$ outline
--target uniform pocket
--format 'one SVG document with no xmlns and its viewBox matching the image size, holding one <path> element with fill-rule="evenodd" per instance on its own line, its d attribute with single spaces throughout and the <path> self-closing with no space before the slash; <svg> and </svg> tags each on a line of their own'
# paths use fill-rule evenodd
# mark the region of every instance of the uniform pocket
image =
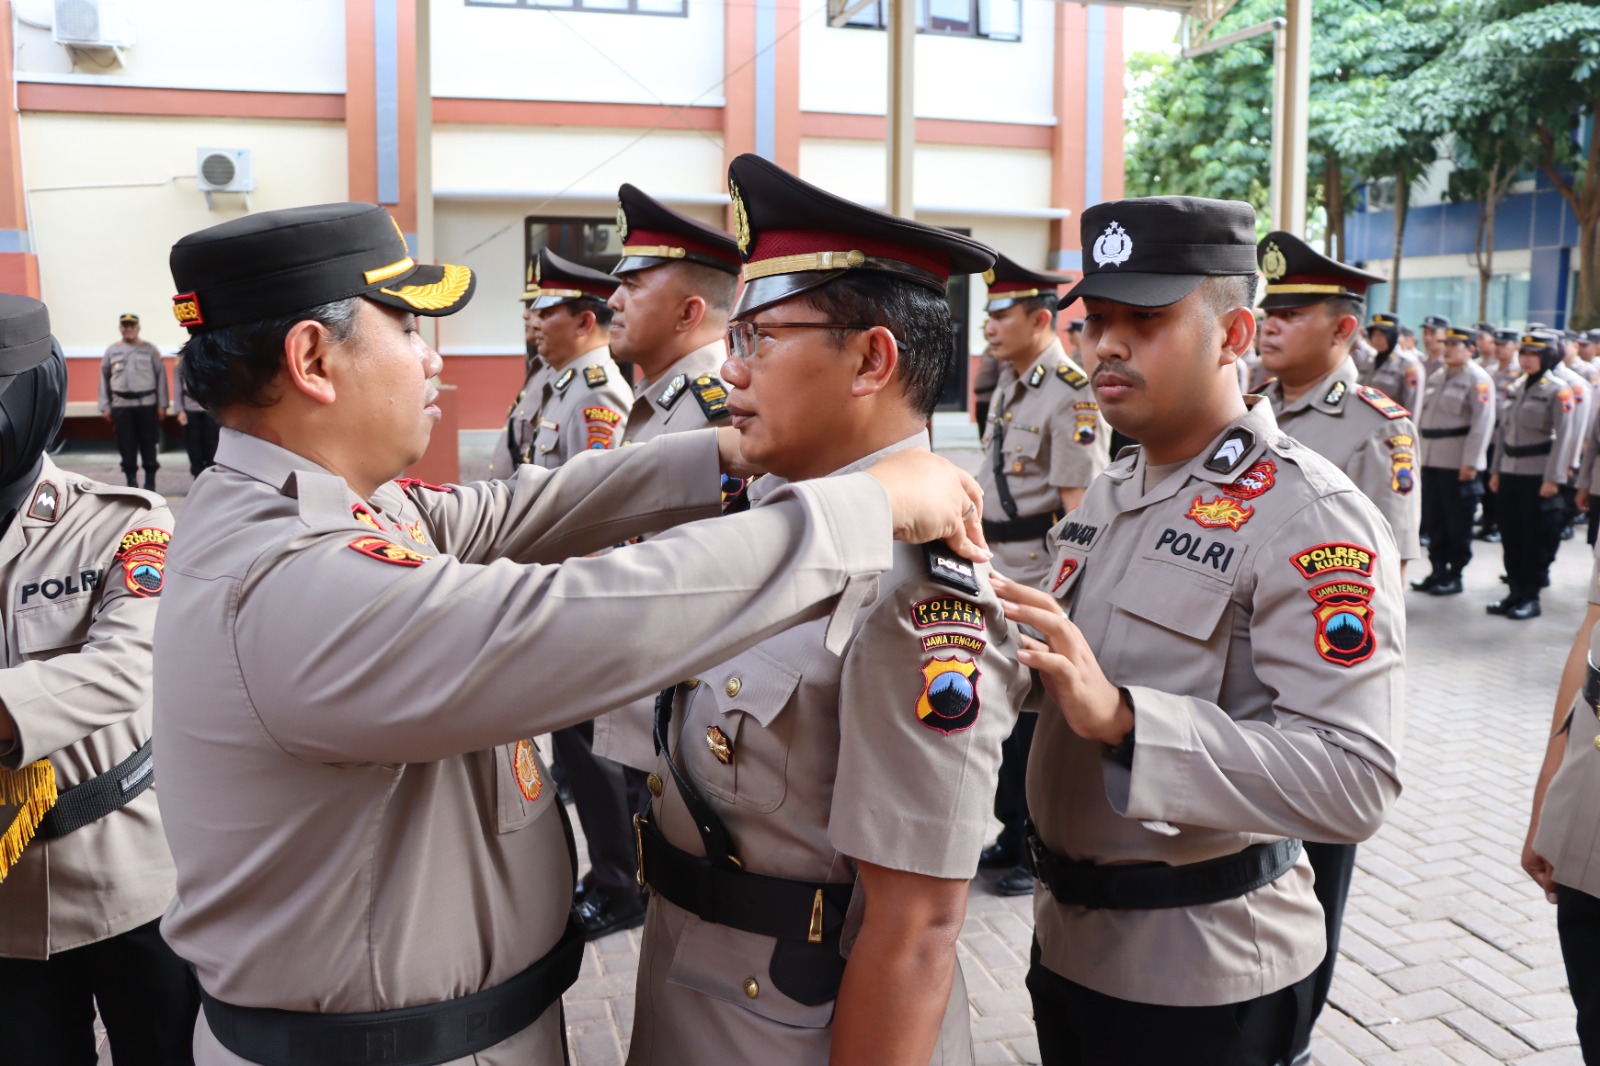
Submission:
<svg viewBox="0 0 1600 1066">
<path fill-rule="evenodd" d="M 801 673 L 757 646 L 701 677 L 708 690 L 700 699 L 713 699 L 716 713 L 694 716 L 694 722 L 709 721 L 704 738 L 685 734 L 681 742 L 683 746 L 697 745 L 696 775 L 705 781 L 707 790 L 728 801 L 756 811 L 776 810 L 786 795 L 786 771 L 793 723 L 779 718 L 801 682 Z"/>
<path fill-rule="evenodd" d="M 14 624 L 18 654 L 30 657 L 41 657 L 74 649 L 87 642 L 89 629 L 92 619 L 90 596 L 79 596 L 65 602 L 46 604 L 17 612 Z"/>
<path fill-rule="evenodd" d="M 541 418 L 536 425 L 534 432 L 534 445 L 533 452 L 535 456 L 548 454 L 556 450 L 560 443 L 558 423 Z"/>
<path fill-rule="evenodd" d="M 1227 633 L 1220 632 L 1231 601 L 1228 586 L 1199 576 L 1181 567 L 1159 562 L 1153 567 L 1140 567 L 1136 576 L 1127 577 L 1114 588 L 1108 600 L 1115 609 L 1107 634 L 1106 647 L 1115 649 L 1114 673 L 1107 674 L 1118 685 L 1137 684 L 1165 691 L 1179 692 L 1213 701 L 1219 695 L 1227 656 Z"/>
<path fill-rule="evenodd" d="M 835 1000 L 808 1007 L 777 990 L 769 971 L 774 939 L 713 923 L 679 912 L 686 924 L 678 936 L 666 980 L 738 1007 L 761 1018 L 793 1027 L 821 1029 L 832 1023 Z"/>
</svg>

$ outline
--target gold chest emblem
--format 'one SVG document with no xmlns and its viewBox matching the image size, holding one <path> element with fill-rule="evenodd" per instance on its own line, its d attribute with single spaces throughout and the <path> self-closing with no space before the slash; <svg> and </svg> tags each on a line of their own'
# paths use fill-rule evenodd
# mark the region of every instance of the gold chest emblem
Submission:
<svg viewBox="0 0 1600 1066">
<path fill-rule="evenodd" d="M 709 749 L 718 762 L 724 765 L 730 765 L 733 759 L 733 749 L 731 741 L 722 729 L 716 726 L 712 726 L 707 729 L 706 737 Z"/>
</svg>

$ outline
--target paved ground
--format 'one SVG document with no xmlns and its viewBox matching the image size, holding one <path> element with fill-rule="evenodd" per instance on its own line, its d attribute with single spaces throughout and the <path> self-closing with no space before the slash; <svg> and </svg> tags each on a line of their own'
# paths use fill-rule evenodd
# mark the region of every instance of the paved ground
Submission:
<svg viewBox="0 0 1600 1066">
<path fill-rule="evenodd" d="M 1540 619 L 1520 624 L 1486 616 L 1481 605 L 1498 596 L 1499 548 L 1481 544 L 1463 596 L 1440 600 L 1411 593 L 1405 791 L 1387 825 L 1361 851 L 1331 1004 L 1316 1032 L 1315 1059 L 1326 1066 L 1452 1063 L 1581 1064 L 1554 926 L 1554 911 L 1517 867 L 1529 798 L 1565 650 L 1582 615 L 1589 554 L 1579 540 L 1565 544 Z M 1038 1062 L 1023 980 L 1030 929 L 1029 901 L 995 897 L 982 876 L 973 886 L 959 953 L 970 995 L 979 1063 Z M 631 1017 L 638 934 L 626 932 L 589 946 L 582 976 L 565 1000 L 577 1066 L 603 1066 L 623 1061 Z M 180 511 L 188 480 L 181 453 L 166 453 L 160 484 Z M 95 476 L 116 478 L 115 464 L 105 455 L 68 453 L 57 461 Z M 478 470 L 493 435 L 462 434 L 464 468 Z M 941 431 L 940 439 L 958 447 L 966 441 Z"/>
</svg>

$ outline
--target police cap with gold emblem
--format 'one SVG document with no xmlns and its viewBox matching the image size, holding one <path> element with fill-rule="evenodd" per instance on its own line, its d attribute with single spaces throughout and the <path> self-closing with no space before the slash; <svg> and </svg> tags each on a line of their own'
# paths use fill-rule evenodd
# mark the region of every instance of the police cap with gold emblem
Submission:
<svg viewBox="0 0 1600 1066">
<path fill-rule="evenodd" d="M 136 326 L 140 324 L 140 319 L 138 315 L 131 313 L 125 313 L 120 315 L 118 320 L 119 326 L 126 325 L 134 325 Z"/>
<path fill-rule="evenodd" d="M 553 307 L 570 300 L 594 299 L 604 303 L 620 284 L 614 276 L 567 259 L 546 248 L 541 248 L 529 262 L 530 280 L 522 298 L 532 308 L 536 310 Z"/>
<path fill-rule="evenodd" d="M 995 263 L 983 276 L 988 286 L 986 311 L 993 313 L 1009 307 L 1021 300 L 1048 298 L 1051 311 L 1056 309 L 1061 286 L 1072 283 L 1072 277 L 1054 272 L 1031 270 L 1020 265 L 1002 254 L 997 254 Z"/>
<path fill-rule="evenodd" d="M 1319 253 L 1298 237 L 1285 231 L 1273 231 L 1263 238 L 1257 249 L 1257 261 L 1267 282 L 1266 293 L 1261 305 L 1266 310 L 1295 308 L 1334 299 L 1364 300 L 1370 284 L 1387 280 L 1381 276 L 1351 267 Z"/>
<path fill-rule="evenodd" d="M 1403 321 L 1397 315 L 1385 312 L 1380 312 L 1372 315 L 1367 328 L 1369 334 L 1375 330 L 1383 333 L 1387 338 L 1392 349 L 1398 342 L 1398 337 L 1404 329 Z"/>
<path fill-rule="evenodd" d="M 0 294 L 0 392 L 4 391 L 16 377 L 38 366 L 49 358 L 52 344 L 49 315 L 45 305 L 37 299 L 16 294 Z"/>
<path fill-rule="evenodd" d="M 1514 329 L 1496 329 L 1494 332 L 1494 339 L 1497 344 L 1516 344 L 1520 339 L 1521 333 Z"/>
<path fill-rule="evenodd" d="M 1458 343 L 1469 346 L 1476 345 L 1476 331 L 1458 327 L 1450 326 L 1444 328 L 1442 339 L 1448 343 Z"/>
<path fill-rule="evenodd" d="M 449 315 L 468 303 L 476 284 L 472 271 L 464 266 L 418 264 L 410 255 L 398 225 L 383 207 L 364 203 L 338 203 L 260 212 L 186 235 L 172 247 L 169 264 L 178 293 L 173 298 L 177 322 L 192 331 L 227 327 L 291 314 L 359 295 L 400 310 L 428 316 Z"/>
<path fill-rule="evenodd" d="M 971 238 L 855 204 L 809 184 L 756 155 L 744 154 L 734 159 L 729 168 L 730 193 L 734 204 L 737 244 L 745 262 L 742 274 L 745 283 L 731 316 L 736 319 L 843 277 L 867 273 L 893 276 L 943 293 L 949 276 L 980 272 L 994 263 L 995 252 Z"/>
<path fill-rule="evenodd" d="M 1423 328 L 1428 329 L 1448 330 L 1452 328 L 1452 324 L 1449 318 L 1439 315 L 1427 315 L 1422 322 Z"/>
<path fill-rule="evenodd" d="M 612 270 L 613 275 L 622 275 L 666 263 L 687 261 L 737 275 L 742 263 L 733 235 L 672 210 L 631 184 L 625 183 L 619 187 L 617 224 L 622 242 L 622 259 Z"/>
<path fill-rule="evenodd" d="M 1255 210 L 1245 202 L 1176 196 L 1116 200 L 1086 208 L 1080 220 L 1084 276 L 1062 300 L 1069 303 L 1080 298 L 1097 298 L 1135 306 L 1153 307 L 1173 304 L 1195 290 L 1207 276 L 1255 275 Z"/>
</svg>

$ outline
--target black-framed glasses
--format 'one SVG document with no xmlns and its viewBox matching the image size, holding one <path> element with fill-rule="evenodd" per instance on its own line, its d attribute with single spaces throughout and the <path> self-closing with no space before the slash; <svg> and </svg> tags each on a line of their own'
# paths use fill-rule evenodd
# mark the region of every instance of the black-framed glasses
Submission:
<svg viewBox="0 0 1600 1066">
<path fill-rule="evenodd" d="M 740 321 L 731 323 L 727 327 L 730 352 L 736 358 L 747 359 L 754 355 L 759 343 L 758 332 L 786 328 L 831 329 L 862 331 L 876 328 L 871 324 L 855 324 L 800 322 L 760 322 Z"/>
</svg>

